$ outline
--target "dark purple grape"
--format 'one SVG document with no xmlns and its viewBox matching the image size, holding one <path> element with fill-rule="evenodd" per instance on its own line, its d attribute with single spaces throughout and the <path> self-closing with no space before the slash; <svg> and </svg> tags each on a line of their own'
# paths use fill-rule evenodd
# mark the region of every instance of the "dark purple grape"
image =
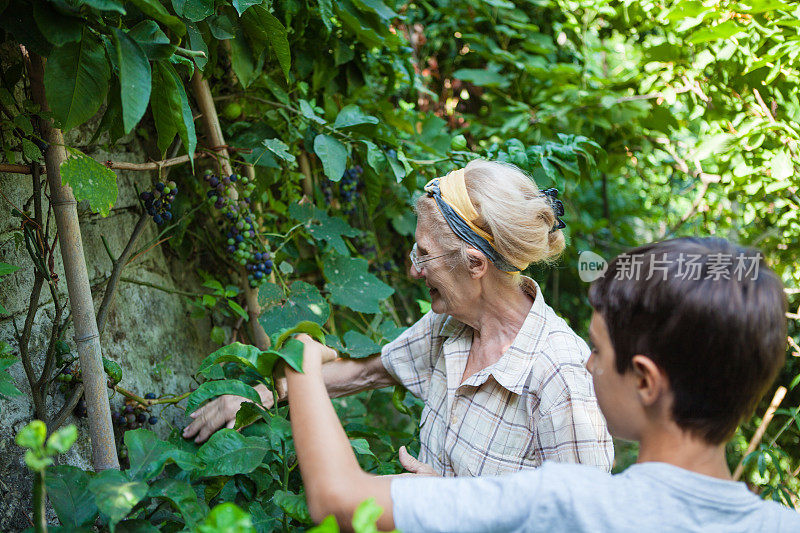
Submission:
<svg viewBox="0 0 800 533">
<path fill-rule="evenodd" d="M 158 182 L 156 185 L 156 190 L 160 192 L 164 190 L 165 186 L 162 182 Z"/>
<path fill-rule="evenodd" d="M 129 414 L 134 412 L 134 407 L 131 405 L 129 404 L 125 406 L 124 411 L 125 414 Z"/>
<path fill-rule="evenodd" d="M 154 222 L 159 225 L 163 223 L 164 221 L 160 214 L 155 214 L 153 217 Z"/>
<path fill-rule="evenodd" d="M 145 394 L 144 398 L 147 399 L 155 399 L 156 397 L 155 393 L 150 392 L 150 393 Z"/>
<path fill-rule="evenodd" d="M 147 419 L 147 415 L 143 412 L 139 412 L 141 413 L 138 413 L 136 419 L 139 424 L 143 424 Z"/>
<path fill-rule="evenodd" d="M 159 419 L 155 416 L 151 416 L 148 421 L 150 425 L 154 425 L 158 423 Z"/>
<path fill-rule="evenodd" d="M 170 211 L 165 211 L 163 215 L 164 219 L 169 220 L 171 220 L 173 215 L 172 214 Z"/>
</svg>

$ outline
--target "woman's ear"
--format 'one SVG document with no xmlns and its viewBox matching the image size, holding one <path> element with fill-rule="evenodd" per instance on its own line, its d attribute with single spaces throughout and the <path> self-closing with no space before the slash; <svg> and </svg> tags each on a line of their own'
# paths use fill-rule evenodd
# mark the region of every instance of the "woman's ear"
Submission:
<svg viewBox="0 0 800 533">
<path fill-rule="evenodd" d="M 484 254 L 472 248 L 468 248 L 466 252 L 469 260 L 468 269 L 470 273 L 470 277 L 473 279 L 480 279 L 488 272 L 489 264 L 488 260 Z"/>
<path fill-rule="evenodd" d="M 667 398 L 671 390 L 668 377 L 664 371 L 651 359 L 644 355 L 634 355 L 632 361 L 633 373 L 636 379 L 637 391 L 643 405 L 647 407 L 652 406 Z"/>
</svg>

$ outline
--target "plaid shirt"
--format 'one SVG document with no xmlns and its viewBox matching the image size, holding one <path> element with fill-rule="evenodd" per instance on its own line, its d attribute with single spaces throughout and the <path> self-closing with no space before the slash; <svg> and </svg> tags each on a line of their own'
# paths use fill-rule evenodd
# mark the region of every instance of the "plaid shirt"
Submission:
<svg viewBox="0 0 800 533">
<path fill-rule="evenodd" d="M 451 317 L 429 312 L 399 337 L 382 348 L 382 363 L 391 375 L 425 403 L 421 418 L 421 449 L 419 459 L 444 476 L 472 476 L 501 474 L 539 466 L 546 460 L 590 464 L 609 472 L 613 458 L 612 442 L 596 400 L 590 375 L 584 366 L 589 354 L 588 347 L 544 301 L 538 286 L 533 280 L 525 277 L 523 289 L 534 298 L 534 303 L 513 343 L 498 361 L 461 382 L 472 343 L 472 328 Z"/>
</svg>

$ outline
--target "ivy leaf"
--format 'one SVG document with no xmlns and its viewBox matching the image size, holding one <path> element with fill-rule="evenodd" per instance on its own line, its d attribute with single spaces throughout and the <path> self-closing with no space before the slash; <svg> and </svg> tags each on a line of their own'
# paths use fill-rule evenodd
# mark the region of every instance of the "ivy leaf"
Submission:
<svg viewBox="0 0 800 533">
<path fill-rule="evenodd" d="M 334 128 L 341 129 L 355 126 L 363 124 L 378 124 L 378 118 L 365 114 L 360 107 L 354 104 L 350 104 L 340 110 L 334 122 Z"/>
<path fill-rule="evenodd" d="M 119 68 L 122 106 L 122 114 L 124 130 L 127 134 L 134 128 L 145 113 L 150 97 L 152 84 L 150 64 L 146 55 L 141 48 L 127 33 L 114 27 L 113 37 L 114 47 Z"/>
<path fill-rule="evenodd" d="M 88 201 L 92 208 L 98 210 L 103 217 L 108 216 L 110 209 L 116 201 L 118 192 L 115 172 L 75 149 L 70 149 L 70 157 L 62 163 L 60 169 L 62 182 L 71 187 L 77 201 Z"/>
<path fill-rule="evenodd" d="M 231 429 L 224 428 L 214 433 L 208 441 L 197 450 L 197 455 L 207 466 L 203 472 L 203 476 L 232 476 L 238 474 L 247 474 L 259 467 L 269 448 L 268 444 L 262 437 L 245 437 Z"/>
<path fill-rule="evenodd" d="M 351 439 L 350 442 L 352 448 L 356 454 L 361 455 L 366 455 L 371 456 L 377 458 L 370 448 L 369 444 L 367 440 L 362 438 L 358 438 L 356 439 Z"/>
<path fill-rule="evenodd" d="M 367 163 L 375 170 L 376 174 L 381 175 L 385 170 L 387 163 L 386 155 L 375 144 L 370 141 L 364 141 L 364 143 L 367 147 Z"/>
<path fill-rule="evenodd" d="M 33 161 L 38 161 L 42 159 L 42 154 L 38 146 L 28 139 L 22 137 L 21 142 L 23 153 L 28 160 Z"/>
<path fill-rule="evenodd" d="M 180 78 L 172 65 L 164 61 L 159 61 L 154 63 L 151 105 L 152 112 L 158 134 L 158 146 L 162 154 L 165 154 L 175 135 L 179 135 L 189 155 L 193 155 L 197 144 L 196 133 L 192 113 L 186 93 Z M 191 159 L 192 167 L 195 160 Z"/>
<path fill-rule="evenodd" d="M 288 81 L 291 60 L 291 56 L 286 29 L 280 21 L 263 6 L 255 6 L 246 11 L 242 17 L 242 26 L 251 44 L 254 56 L 260 56 L 267 44 L 270 44 Z"/>
<path fill-rule="evenodd" d="M 255 402 L 261 402 L 260 397 L 253 387 L 235 379 L 223 379 L 225 380 L 208 381 L 203 383 L 193 392 L 187 397 L 186 414 L 193 412 L 198 408 L 206 401 L 219 396 L 228 394 L 236 396 L 241 396 Z"/>
<path fill-rule="evenodd" d="M 232 0 L 232 4 L 240 16 L 251 6 L 263 4 L 264 0 Z"/>
<path fill-rule="evenodd" d="M 220 348 L 205 358 L 199 367 L 197 373 L 201 375 L 209 375 L 211 369 L 216 368 L 220 363 L 227 362 L 233 362 L 256 371 L 257 371 L 258 359 L 261 350 L 254 346 L 235 342 Z"/>
<path fill-rule="evenodd" d="M 21 268 L 18 266 L 9 264 L 4 262 L 0 262 L 0 277 L 8 275 L 14 273 Z"/>
<path fill-rule="evenodd" d="M 192 22 L 199 22 L 214 14 L 214 0 L 186 0 L 183 6 L 182 15 L 183 17 Z"/>
<path fill-rule="evenodd" d="M 100 11 L 115 11 L 125 16 L 126 12 L 122 3 L 117 0 L 82 0 L 81 4 L 91 7 Z"/>
<path fill-rule="evenodd" d="M 49 57 L 53 49 L 52 45 L 39 30 L 35 20 L 29 1 L 25 1 L 17 0 L 10 3 L 2 13 L 0 17 L 0 28 L 4 29 L 11 34 L 20 43 L 26 46 L 27 49 L 45 57 Z"/>
<path fill-rule="evenodd" d="M 176 510 L 180 512 L 189 527 L 193 527 L 197 522 L 203 518 L 204 513 L 203 509 L 199 503 L 197 495 L 190 484 L 184 481 L 171 478 L 167 478 L 158 480 L 150 486 L 147 496 L 168 501 Z"/>
<path fill-rule="evenodd" d="M 317 0 L 318 5 L 320 13 L 320 17 L 329 34 L 333 28 L 333 24 L 332 20 L 333 16 L 333 11 L 332 0 Z"/>
<path fill-rule="evenodd" d="M 231 65 L 235 74 L 244 88 L 247 88 L 257 78 L 261 71 L 263 64 L 263 55 L 259 54 L 255 54 L 250 45 L 243 35 L 239 32 L 230 40 L 231 48 Z"/>
<path fill-rule="evenodd" d="M 130 468 L 126 471 L 130 479 L 135 480 L 147 481 L 159 475 L 166 464 L 171 458 L 171 454 L 175 449 L 172 445 L 160 439 L 151 431 L 145 429 L 129 430 L 124 433 L 124 442 L 128 449 Z"/>
<path fill-rule="evenodd" d="M 301 114 L 305 117 L 319 124 L 326 124 L 326 120 L 318 116 L 311 105 L 308 101 L 304 99 L 300 99 L 299 102 Z"/>
<path fill-rule="evenodd" d="M 368 263 L 365 259 L 342 256 L 331 256 L 326 259 L 324 266 L 325 277 L 329 280 L 325 287 L 330 293 L 330 299 L 332 303 L 350 308 L 358 312 L 373 313 L 381 312 L 378 303 L 393 294 L 394 290 L 368 271 Z"/>
<path fill-rule="evenodd" d="M 168 37 L 154 21 L 150 20 L 146 20 L 141 22 L 129 30 L 128 35 L 137 42 L 149 59 L 154 60 L 170 58 L 177 47 L 171 43 Z"/>
<path fill-rule="evenodd" d="M 779 181 L 785 180 L 794 174 L 794 167 L 790 157 L 786 150 L 780 150 L 771 160 L 771 166 L 772 178 Z"/>
<path fill-rule="evenodd" d="M 354 0 L 353 3 L 363 12 L 376 14 L 385 21 L 389 21 L 398 16 L 398 14 L 385 5 L 381 0 Z M 512 3 L 512 8 L 514 7 Z"/>
<path fill-rule="evenodd" d="M 342 178 L 346 169 L 347 157 L 347 149 L 343 144 L 333 137 L 324 134 L 320 134 L 315 137 L 314 144 L 314 151 L 321 161 L 325 175 L 332 181 L 337 182 Z"/>
<path fill-rule="evenodd" d="M 307 505 L 306 498 L 302 495 L 282 490 L 278 490 L 273 494 L 272 501 L 290 517 L 304 524 L 311 524 L 312 520 Z"/>
<path fill-rule="evenodd" d="M 262 143 L 269 150 L 279 158 L 289 162 L 293 162 L 297 159 L 288 151 L 289 147 L 282 141 L 276 138 L 273 139 L 265 139 Z"/>
<path fill-rule="evenodd" d="M 303 360 L 304 344 L 296 339 L 288 339 L 279 350 L 276 351 L 277 355 L 287 363 L 292 368 L 296 371 L 301 373 L 303 372 L 303 368 L 302 364 Z"/>
<path fill-rule="evenodd" d="M 352 227 L 345 221 L 338 217 L 331 217 L 324 211 L 311 204 L 302 204 L 294 203 L 289 205 L 289 215 L 296 220 L 303 223 L 313 238 L 318 241 L 324 241 L 340 255 L 349 255 L 347 246 L 341 236 L 354 237 L 360 235 L 360 231 Z"/>
<path fill-rule="evenodd" d="M 375 342 L 369 337 L 353 330 L 348 330 L 343 336 L 343 340 L 346 346 L 346 353 L 350 355 L 351 358 L 362 358 L 377 354 L 381 352 L 381 346 Z"/>
<path fill-rule="evenodd" d="M 59 465 L 49 469 L 45 480 L 47 493 L 49 500 L 61 523 L 66 528 L 75 529 L 94 521 L 98 511 L 93 494 L 89 491 L 88 486 L 91 475 L 76 467 L 67 465 Z"/>
<path fill-rule="evenodd" d="M 13 358 L 4 358 L 0 360 L 0 396 L 9 397 L 13 397 L 21 395 L 22 393 L 15 385 L 12 377 L 4 371 L 16 362 Z M 0 305 L 0 312 L 7 312 Z"/>
<path fill-rule="evenodd" d="M 130 481 L 122 472 L 110 469 L 98 473 L 94 478 L 89 481 L 89 490 L 94 494 L 96 503 L 101 513 L 108 517 L 111 529 L 131 511 L 135 505 L 144 498 L 147 493 L 148 488 L 146 483 L 138 481 Z"/>
<path fill-rule="evenodd" d="M 83 27 L 83 20 L 65 15 L 53 9 L 50 4 L 42 3 L 35 3 L 33 6 L 33 15 L 37 25 L 46 39 L 57 46 L 62 46 L 68 43 L 76 42 L 81 39 Z"/>
<path fill-rule="evenodd" d="M 47 99 L 54 116 L 60 123 L 63 130 L 69 130 L 85 122 L 95 114 L 104 100 L 108 89 L 110 73 L 103 46 L 94 34 L 85 27 L 80 41 L 67 44 L 57 48 L 49 55 L 45 70 L 44 81 Z"/>
<path fill-rule="evenodd" d="M 353 515 L 352 522 L 353 530 L 362 533 L 378 533 L 377 523 L 378 519 L 383 513 L 383 508 L 379 506 L 374 498 L 369 498 L 360 504 Z M 395 531 L 391 533 L 396 533 L 396 529 Z"/>
<path fill-rule="evenodd" d="M 189 44 L 192 50 L 205 52 L 205 56 L 197 56 L 193 57 L 196 67 L 202 71 L 207 63 L 208 59 L 208 48 L 202 35 L 196 24 L 191 23 L 187 23 L 186 26 L 189 39 Z"/>
<path fill-rule="evenodd" d="M 184 23 L 178 18 L 170 14 L 162 4 L 157 0 L 129 0 L 129 3 L 132 4 L 148 17 L 153 19 L 163 24 L 180 37 L 186 33 L 186 29 Z"/>
<path fill-rule="evenodd" d="M 291 284 L 289 297 L 284 303 L 271 307 L 264 312 L 259 319 L 259 323 L 269 332 L 279 331 L 283 329 L 292 327 L 298 323 L 307 320 L 322 324 L 326 322 L 330 314 L 330 307 L 317 288 L 303 281 L 298 280 Z"/>
<path fill-rule="evenodd" d="M 691 35 L 688 40 L 689 43 L 697 44 L 715 40 L 724 39 L 731 37 L 745 31 L 743 27 L 731 20 L 729 20 L 715 26 L 702 28 Z"/>
<path fill-rule="evenodd" d="M 195 530 L 199 533 L 213 533 L 220 532 L 243 533 L 257 533 L 253 527 L 251 517 L 234 503 L 227 502 L 221 503 L 214 507 L 206 518 Z"/>
<path fill-rule="evenodd" d="M 499 66 L 491 66 L 487 69 L 459 69 L 453 72 L 453 77 L 465 81 L 481 86 L 490 87 L 504 88 L 509 86 L 511 82 L 507 77 L 499 73 Z"/>
</svg>

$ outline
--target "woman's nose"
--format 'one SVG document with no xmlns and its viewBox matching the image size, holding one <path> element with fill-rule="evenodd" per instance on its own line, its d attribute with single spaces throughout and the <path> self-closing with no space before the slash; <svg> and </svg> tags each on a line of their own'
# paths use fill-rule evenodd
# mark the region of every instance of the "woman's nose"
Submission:
<svg viewBox="0 0 800 533">
<path fill-rule="evenodd" d="M 423 271 L 424 273 L 424 266 L 422 270 L 417 269 L 412 263 L 409 270 L 409 274 L 412 278 L 417 279 L 422 279 L 424 276 Z"/>
</svg>

